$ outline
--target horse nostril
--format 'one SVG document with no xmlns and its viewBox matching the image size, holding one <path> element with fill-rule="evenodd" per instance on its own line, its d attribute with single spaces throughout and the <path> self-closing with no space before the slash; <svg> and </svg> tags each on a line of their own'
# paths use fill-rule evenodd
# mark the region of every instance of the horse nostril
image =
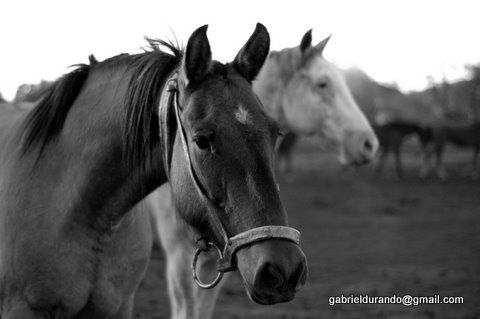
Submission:
<svg viewBox="0 0 480 319">
<path fill-rule="evenodd" d="M 307 278 L 307 270 L 306 263 L 300 263 L 297 267 L 295 271 L 293 273 L 289 281 L 292 285 L 298 289 L 304 285 L 305 285 Z"/>
<path fill-rule="evenodd" d="M 282 287 L 284 285 L 285 277 L 281 269 L 274 265 L 269 263 L 265 263 L 262 267 L 258 273 L 256 282 L 257 286 L 267 287 L 275 289 Z"/>
<path fill-rule="evenodd" d="M 369 140 L 371 139 L 366 139 L 364 142 L 364 150 L 368 152 L 371 152 L 373 149 L 373 145 L 371 141 Z"/>
</svg>

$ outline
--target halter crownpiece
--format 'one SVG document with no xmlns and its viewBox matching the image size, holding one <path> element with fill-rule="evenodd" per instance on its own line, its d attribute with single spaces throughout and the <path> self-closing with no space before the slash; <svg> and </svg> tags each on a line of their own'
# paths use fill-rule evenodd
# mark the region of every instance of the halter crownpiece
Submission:
<svg viewBox="0 0 480 319">
<path fill-rule="evenodd" d="M 213 226 L 215 235 L 224 242 L 223 252 L 217 245 L 202 238 L 203 244 L 199 246 L 195 252 L 192 264 L 192 271 L 194 280 L 201 288 L 208 289 L 215 287 L 222 280 L 223 273 L 235 270 L 236 266 L 233 258 L 236 252 L 245 246 L 272 239 L 283 239 L 299 245 L 300 232 L 293 228 L 286 226 L 271 225 L 258 227 L 254 228 L 230 237 L 227 233 L 223 224 L 219 216 L 223 212 L 208 195 L 205 189 L 200 182 L 193 166 L 183 125 L 180 115 L 180 108 L 178 104 L 178 89 L 177 74 L 176 72 L 167 80 L 166 89 L 162 94 L 159 105 L 159 121 L 160 135 L 165 166 L 165 172 L 170 180 L 170 165 L 176 129 L 180 135 L 185 156 L 187 160 L 191 179 L 199 196 L 206 206 L 210 224 Z M 197 275 L 196 266 L 199 255 L 203 252 L 207 251 L 212 248 L 215 248 L 220 257 L 217 268 L 218 273 L 213 282 L 206 284 L 202 282 Z"/>
</svg>

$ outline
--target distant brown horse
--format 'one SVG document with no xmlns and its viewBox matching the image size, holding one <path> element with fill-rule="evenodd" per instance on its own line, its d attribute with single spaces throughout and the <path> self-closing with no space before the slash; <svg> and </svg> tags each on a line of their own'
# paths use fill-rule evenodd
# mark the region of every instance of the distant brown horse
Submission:
<svg viewBox="0 0 480 319">
<path fill-rule="evenodd" d="M 253 34 L 230 64 L 213 61 L 205 26 L 198 29 L 189 38 L 185 51 L 162 41 L 157 42 L 171 50 L 172 54 L 165 53 L 156 46 L 147 52 L 135 55 L 122 54 L 102 62 L 80 66 L 57 81 L 32 111 L 0 112 L 0 315 L 1 319 L 68 318 L 130 318 L 136 290 L 148 266 L 152 242 L 149 216 L 142 208 L 141 200 L 162 184 L 169 182 L 179 217 L 212 245 L 223 247 L 222 271 L 239 270 L 249 296 L 258 303 L 269 304 L 290 301 L 307 279 L 306 257 L 299 246 L 299 232 L 288 226 L 286 211 L 281 202 L 273 172 L 273 153 L 279 128 L 267 115 L 250 85 L 268 56 L 270 37 L 264 26 L 258 24 Z"/>
<path fill-rule="evenodd" d="M 415 135 L 418 137 L 422 149 L 425 149 L 430 140 L 431 133 L 429 128 L 416 123 L 403 121 L 394 121 L 381 125 L 372 125 L 373 128 L 380 142 L 379 157 L 378 163 L 376 169 L 377 173 L 381 173 L 384 165 L 390 153 L 394 154 L 396 173 L 398 177 L 403 177 L 403 170 L 401 160 L 401 148 L 403 143 L 408 136 Z"/>
<path fill-rule="evenodd" d="M 425 155 L 423 168 L 422 169 L 422 175 L 427 176 L 431 170 L 432 167 L 430 161 L 432 154 L 435 158 L 435 171 L 438 176 L 443 179 L 446 178 L 447 173 L 443 161 L 443 155 L 446 145 L 450 144 L 464 148 L 470 148 L 473 150 L 472 165 L 472 177 L 477 178 L 478 176 L 478 159 L 480 148 L 480 122 L 476 122 L 472 124 L 459 126 L 443 125 L 439 125 L 432 127 L 431 131 L 430 144 Z"/>
</svg>

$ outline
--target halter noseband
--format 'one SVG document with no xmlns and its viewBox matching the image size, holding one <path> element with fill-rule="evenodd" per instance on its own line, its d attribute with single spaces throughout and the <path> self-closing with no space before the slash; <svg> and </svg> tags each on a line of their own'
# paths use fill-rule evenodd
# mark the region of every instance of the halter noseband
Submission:
<svg viewBox="0 0 480 319">
<path fill-rule="evenodd" d="M 213 243 L 201 238 L 197 241 L 198 247 L 194 255 L 192 267 L 193 276 L 196 283 L 202 288 L 208 289 L 216 286 L 220 281 L 224 273 L 237 269 L 233 259 L 236 252 L 243 247 L 262 241 L 273 239 L 282 239 L 290 241 L 298 245 L 299 244 L 300 232 L 292 227 L 274 225 L 257 227 L 238 234 L 234 236 L 229 237 L 219 216 L 225 212 L 218 207 L 208 195 L 205 189 L 200 182 L 192 164 L 186 136 L 180 114 L 180 108 L 178 102 L 178 85 L 177 74 L 176 73 L 167 80 L 166 90 L 162 94 L 159 105 L 159 121 L 160 135 L 165 166 L 166 175 L 170 178 L 170 165 L 175 137 L 175 129 L 178 129 L 182 143 L 184 154 L 188 162 L 188 167 L 191 178 L 198 194 L 206 206 L 210 224 L 212 225 L 215 231 L 215 235 L 222 239 L 224 243 L 224 247 L 222 251 Z M 196 270 L 196 265 L 198 257 L 203 251 L 208 251 L 211 247 L 215 248 L 220 257 L 217 268 L 218 274 L 214 281 L 208 284 L 202 283 L 198 277 Z"/>
</svg>

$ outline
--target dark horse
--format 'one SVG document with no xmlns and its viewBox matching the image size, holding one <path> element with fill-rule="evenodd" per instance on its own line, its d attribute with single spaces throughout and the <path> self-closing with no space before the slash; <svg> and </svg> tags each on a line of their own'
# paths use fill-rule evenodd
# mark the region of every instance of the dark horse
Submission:
<svg viewBox="0 0 480 319">
<path fill-rule="evenodd" d="M 472 124 L 462 126 L 440 125 L 432 127 L 431 131 L 430 142 L 431 142 L 425 154 L 424 164 L 422 170 L 422 175 L 424 176 L 428 175 L 430 168 L 430 159 L 433 152 L 435 159 L 435 170 L 437 175 L 441 178 L 446 178 L 446 171 L 443 162 L 443 154 L 445 147 L 448 143 L 461 147 L 473 149 L 472 168 L 472 176 L 476 178 L 478 174 L 477 170 L 478 162 L 478 157 L 480 149 L 480 122 L 476 122 Z"/>
<path fill-rule="evenodd" d="M 425 149 L 431 138 L 431 129 L 416 123 L 401 121 L 393 121 L 382 125 L 372 125 L 373 129 L 379 140 L 380 144 L 380 155 L 376 169 L 378 173 L 381 173 L 384 165 L 390 153 L 393 152 L 397 176 L 402 178 L 403 174 L 403 170 L 401 162 L 401 147 L 406 137 L 413 135 L 417 135 L 422 148 Z"/>
<path fill-rule="evenodd" d="M 291 300 L 306 280 L 306 257 L 291 236 L 283 236 L 281 232 L 295 234 L 295 230 L 287 227 L 287 216 L 280 199 L 272 171 L 272 154 L 278 131 L 276 125 L 266 115 L 251 87 L 251 82 L 260 70 L 269 51 L 269 34 L 259 23 L 253 34 L 231 64 L 223 64 L 212 60 L 205 25 L 191 35 L 184 53 L 174 46 L 161 41 L 156 42 L 168 47 L 174 55 L 162 52 L 157 46 L 149 52 L 136 55 L 121 55 L 93 65 L 82 65 L 56 82 L 43 100 L 30 113 L 7 113 L 11 120 L 1 122 L 0 149 L 0 311 L 1 319 L 22 318 L 127 318 L 131 316 L 135 291 L 148 265 L 152 240 L 148 214 L 142 214 L 141 199 L 169 180 L 179 215 L 204 237 L 220 247 L 234 245 L 229 271 L 238 267 L 248 293 L 257 302 L 267 304 Z M 239 108 L 248 113 L 249 123 L 242 123 L 235 116 Z M 256 240 L 241 246 L 236 239 L 250 233 Z M 270 237 L 259 233 L 257 229 L 268 230 Z"/>
</svg>

